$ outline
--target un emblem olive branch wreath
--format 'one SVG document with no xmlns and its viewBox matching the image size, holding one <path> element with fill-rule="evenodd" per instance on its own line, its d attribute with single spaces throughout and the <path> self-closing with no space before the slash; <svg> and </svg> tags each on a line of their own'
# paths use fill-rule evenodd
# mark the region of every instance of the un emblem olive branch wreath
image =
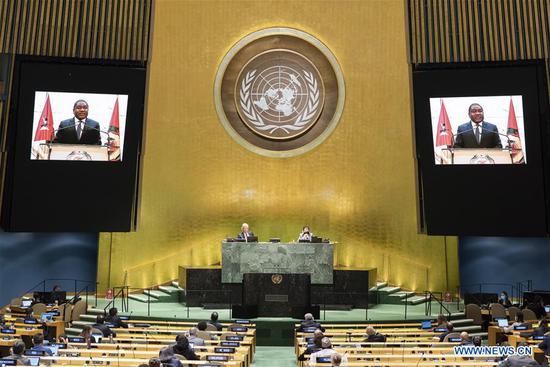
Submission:
<svg viewBox="0 0 550 367">
<path fill-rule="evenodd" d="M 265 124 L 260 114 L 255 111 L 251 99 L 251 86 L 256 74 L 256 70 L 250 70 L 243 78 L 239 92 L 240 99 L 240 103 L 243 113 L 247 118 L 258 130 L 267 131 L 271 134 L 278 130 L 282 130 L 289 134 L 289 130 L 297 131 L 303 129 L 312 119 L 315 115 L 319 107 L 320 95 L 317 81 L 312 72 L 303 71 L 308 89 L 308 101 L 306 107 L 293 124 L 278 125 L 270 124 Z"/>
</svg>

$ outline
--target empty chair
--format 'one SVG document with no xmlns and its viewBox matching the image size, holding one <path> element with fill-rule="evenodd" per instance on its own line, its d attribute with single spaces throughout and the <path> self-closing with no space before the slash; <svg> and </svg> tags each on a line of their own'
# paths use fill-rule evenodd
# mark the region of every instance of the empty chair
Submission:
<svg viewBox="0 0 550 367">
<path fill-rule="evenodd" d="M 210 334 L 206 331 L 199 330 L 197 333 L 197 337 L 206 340 L 210 340 L 211 338 Z"/>
<path fill-rule="evenodd" d="M 506 310 L 504 306 L 498 303 L 492 303 L 490 306 L 490 313 L 493 319 L 498 318 L 506 318 L 507 316 Z"/>
<path fill-rule="evenodd" d="M 36 317 L 40 317 L 41 315 L 47 311 L 47 306 L 43 303 L 37 303 L 32 306 L 33 313 Z"/>
<path fill-rule="evenodd" d="M 510 321 L 511 320 L 515 320 L 517 313 L 517 312 L 521 310 L 518 307 L 512 306 L 508 308 L 508 313 Z"/>
<path fill-rule="evenodd" d="M 71 321 L 71 318 L 73 306 L 71 304 L 67 303 L 66 303 L 61 307 L 63 310 L 63 320 L 67 323 Z"/>
<path fill-rule="evenodd" d="M 531 310 L 526 308 L 526 309 L 523 310 L 524 320 L 527 321 L 537 320 L 536 314 Z"/>
<path fill-rule="evenodd" d="M 75 321 L 80 320 L 80 316 L 88 311 L 87 310 L 87 303 L 83 300 L 79 300 L 73 307 L 71 315 L 71 321 Z"/>
<path fill-rule="evenodd" d="M 481 311 L 481 308 L 476 304 L 467 304 L 465 308 L 465 315 L 467 319 L 471 319 L 473 320 L 473 324 L 477 325 L 481 325 L 483 322 Z"/>
<path fill-rule="evenodd" d="M 10 306 L 17 306 L 17 307 L 21 306 L 22 299 L 20 298 L 13 298 L 10 302 Z"/>
<path fill-rule="evenodd" d="M 217 330 L 216 326 L 215 326 L 211 324 L 207 324 L 206 331 L 217 331 Z"/>
</svg>

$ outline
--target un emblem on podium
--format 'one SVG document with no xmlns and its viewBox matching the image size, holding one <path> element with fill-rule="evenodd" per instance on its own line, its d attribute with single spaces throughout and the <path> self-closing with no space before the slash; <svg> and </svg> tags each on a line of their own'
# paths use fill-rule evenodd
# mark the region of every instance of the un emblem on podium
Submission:
<svg viewBox="0 0 550 367">
<path fill-rule="evenodd" d="M 216 111 L 224 127 L 231 137 L 247 149 L 260 154 L 273 157 L 288 157 L 298 155 L 313 149 L 324 141 L 336 127 L 343 109 L 345 94 L 345 90 L 342 73 L 335 57 L 325 45 L 314 37 L 302 31 L 286 28 L 270 28 L 249 34 L 232 47 L 220 64 L 215 83 L 215 93 Z"/>
<path fill-rule="evenodd" d="M 279 274 L 273 274 L 271 277 L 272 283 L 277 285 L 282 283 L 283 279 L 283 275 Z"/>
</svg>

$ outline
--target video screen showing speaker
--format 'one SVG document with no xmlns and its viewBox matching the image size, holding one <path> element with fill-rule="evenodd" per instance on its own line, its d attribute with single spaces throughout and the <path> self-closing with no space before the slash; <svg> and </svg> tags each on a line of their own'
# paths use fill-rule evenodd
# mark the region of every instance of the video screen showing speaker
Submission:
<svg viewBox="0 0 550 367">
<path fill-rule="evenodd" d="M 4 148 L 6 161 L 2 193 L 1 225 L 5 231 L 52 232 L 114 232 L 135 230 L 137 216 L 138 182 L 141 155 L 146 75 L 146 63 L 140 62 L 51 58 L 17 55 L 14 62 L 7 131 Z"/>
<path fill-rule="evenodd" d="M 128 97 L 127 95 L 87 93 L 83 92 L 73 93 L 45 91 L 35 91 L 33 124 L 30 153 L 30 159 L 37 160 L 107 161 L 120 162 L 123 158 L 124 138 Z"/>
<path fill-rule="evenodd" d="M 537 62 L 520 63 L 466 63 L 414 65 L 413 74 L 415 145 L 418 174 L 419 219 L 420 227 L 429 235 L 545 236 L 548 232 L 548 198 L 545 182 L 550 164 L 548 153 L 549 134 L 545 126 L 549 118 L 545 66 Z"/>
<path fill-rule="evenodd" d="M 514 96 L 475 96 L 430 98 L 430 106 L 435 164 L 457 165 L 480 164 L 486 165 L 493 164 L 526 164 L 526 147 L 521 143 L 525 141 L 525 131 L 524 127 L 522 95 Z"/>
</svg>

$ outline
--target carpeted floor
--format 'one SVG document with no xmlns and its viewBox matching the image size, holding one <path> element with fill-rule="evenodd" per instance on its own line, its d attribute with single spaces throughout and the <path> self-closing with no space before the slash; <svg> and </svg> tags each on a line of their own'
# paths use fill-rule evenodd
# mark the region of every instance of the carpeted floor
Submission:
<svg viewBox="0 0 550 367">
<path fill-rule="evenodd" d="M 252 367 L 296 367 L 296 358 L 294 354 L 294 347 L 278 347 L 260 346 L 256 348 L 256 352 L 254 360 Z"/>
</svg>

